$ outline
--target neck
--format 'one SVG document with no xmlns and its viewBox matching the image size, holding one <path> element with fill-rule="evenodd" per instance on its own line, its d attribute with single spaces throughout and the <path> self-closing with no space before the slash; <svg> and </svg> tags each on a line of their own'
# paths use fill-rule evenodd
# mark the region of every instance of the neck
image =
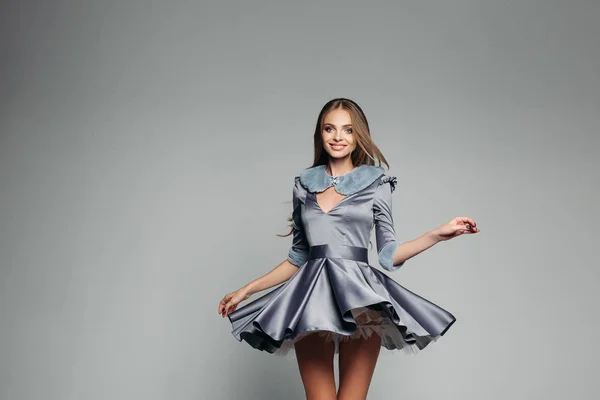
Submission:
<svg viewBox="0 0 600 400">
<path fill-rule="evenodd" d="M 340 159 L 330 158 L 326 170 L 331 176 L 338 176 L 346 174 L 354 169 L 350 156 Z"/>
</svg>

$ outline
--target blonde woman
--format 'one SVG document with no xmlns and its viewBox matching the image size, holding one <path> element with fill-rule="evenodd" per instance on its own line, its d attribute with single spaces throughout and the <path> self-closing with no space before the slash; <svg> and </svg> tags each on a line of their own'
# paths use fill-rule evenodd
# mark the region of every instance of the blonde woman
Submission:
<svg viewBox="0 0 600 400">
<path fill-rule="evenodd" d="M 480 232 L 470 217 L 457 217 L 411 241 L 399 243 L 396 238 L 392 216 L 392 196 L 397 178 L 385 174 L 380 163 L 390 166 L 371 138 L 367 120 L 360 106 L 349 99 L 339 98 L 327 102 L 319 114 L 314 135 L 314 163 L 293 180 L 292 242 L 287 259 L 265 275 L 224 296 L 218 307 L 218 312 L 231 321 L 233 336 L 259 350 L 281 355 L 294 350 L 307 399 L 365 399 L 381 348 L 388 350 L 402 349 L 416 353 L 446 333 L 456 319 L 451 313 L 403 287 L 387 275 L 370 265 L 367 256 L 371 232 L 375 230 L 378 259 L 380 266 L 389 271 L 396 271 L 409 259 L 438 243 L 462 235 Z M 239 308 L 238 304 L 255 293 L 281 283 L 279 287 Z M 336 394 L 333 363 L 334 354 L 339 354 L 339 388 Z"/>
</svg>

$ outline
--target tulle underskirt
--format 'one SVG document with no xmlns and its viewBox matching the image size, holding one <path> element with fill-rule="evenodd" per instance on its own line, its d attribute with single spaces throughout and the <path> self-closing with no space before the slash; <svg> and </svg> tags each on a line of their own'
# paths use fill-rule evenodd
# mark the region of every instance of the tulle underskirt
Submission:
<svg viewBox="0 0 600 400">
<path fill-rule="evenodd" d="M 391 319 L 385 316 L 380 312 L 372 310 L 366 307 L 360 307 L 355 309 L 350 310 L 357 323 L 356 331 L 354 333 L 347 335 L 328 330 L 321 330 L 317 329 L 305 331 L 297 335 L 294 339 L 284 340 L 281 346 L 273 354 L 277 356 L 290 356 L 294 357 L 295 343 L 309 334 L 315 334 L 321 337 L 328 342 L 333 342 L 334 346 L 334 354 L 339 354 L 339 343 L 357 339 L 368 339 L 373 334 L 379 335 L 381 339 L 381 346 L 389 350 L 403 350 L 404 354 L 411 355 L 417 354 L 431 342 L 436 342 L 441 335 L 434 336 L 430 335 L 414 337 L 414 341 L 408 342 L 403 335 L 402 330 L 397 327 Z"/>
</svg>

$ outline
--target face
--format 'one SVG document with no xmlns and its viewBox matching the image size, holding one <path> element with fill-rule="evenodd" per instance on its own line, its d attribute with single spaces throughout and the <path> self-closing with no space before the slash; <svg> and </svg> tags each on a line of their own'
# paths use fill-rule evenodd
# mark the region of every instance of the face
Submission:
<svg viewBox="0 0 600 400">
<path fill-rule="evenodd" d="M 349 157 L 352 152 L 357 146 L 356 139 L 351 122 L 350 114 L 345 109 L 335 109 L 326 114 L 323 122 L 322 131 L 323 147 L 330 157 L 335 158 L 340 158 Z"/>
</svg>

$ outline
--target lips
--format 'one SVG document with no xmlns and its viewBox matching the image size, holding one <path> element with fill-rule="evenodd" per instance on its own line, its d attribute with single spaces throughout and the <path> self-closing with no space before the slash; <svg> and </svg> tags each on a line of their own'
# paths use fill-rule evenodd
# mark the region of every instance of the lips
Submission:
<svg viewBox="0 0 600 400">
<path fill-rule="evenodd" d="M 347 145 L 337 144 L 330 144 L 330 146 L 333 150 L 338 151 L 343 150 L 346 146 Z"/>
</svg>

